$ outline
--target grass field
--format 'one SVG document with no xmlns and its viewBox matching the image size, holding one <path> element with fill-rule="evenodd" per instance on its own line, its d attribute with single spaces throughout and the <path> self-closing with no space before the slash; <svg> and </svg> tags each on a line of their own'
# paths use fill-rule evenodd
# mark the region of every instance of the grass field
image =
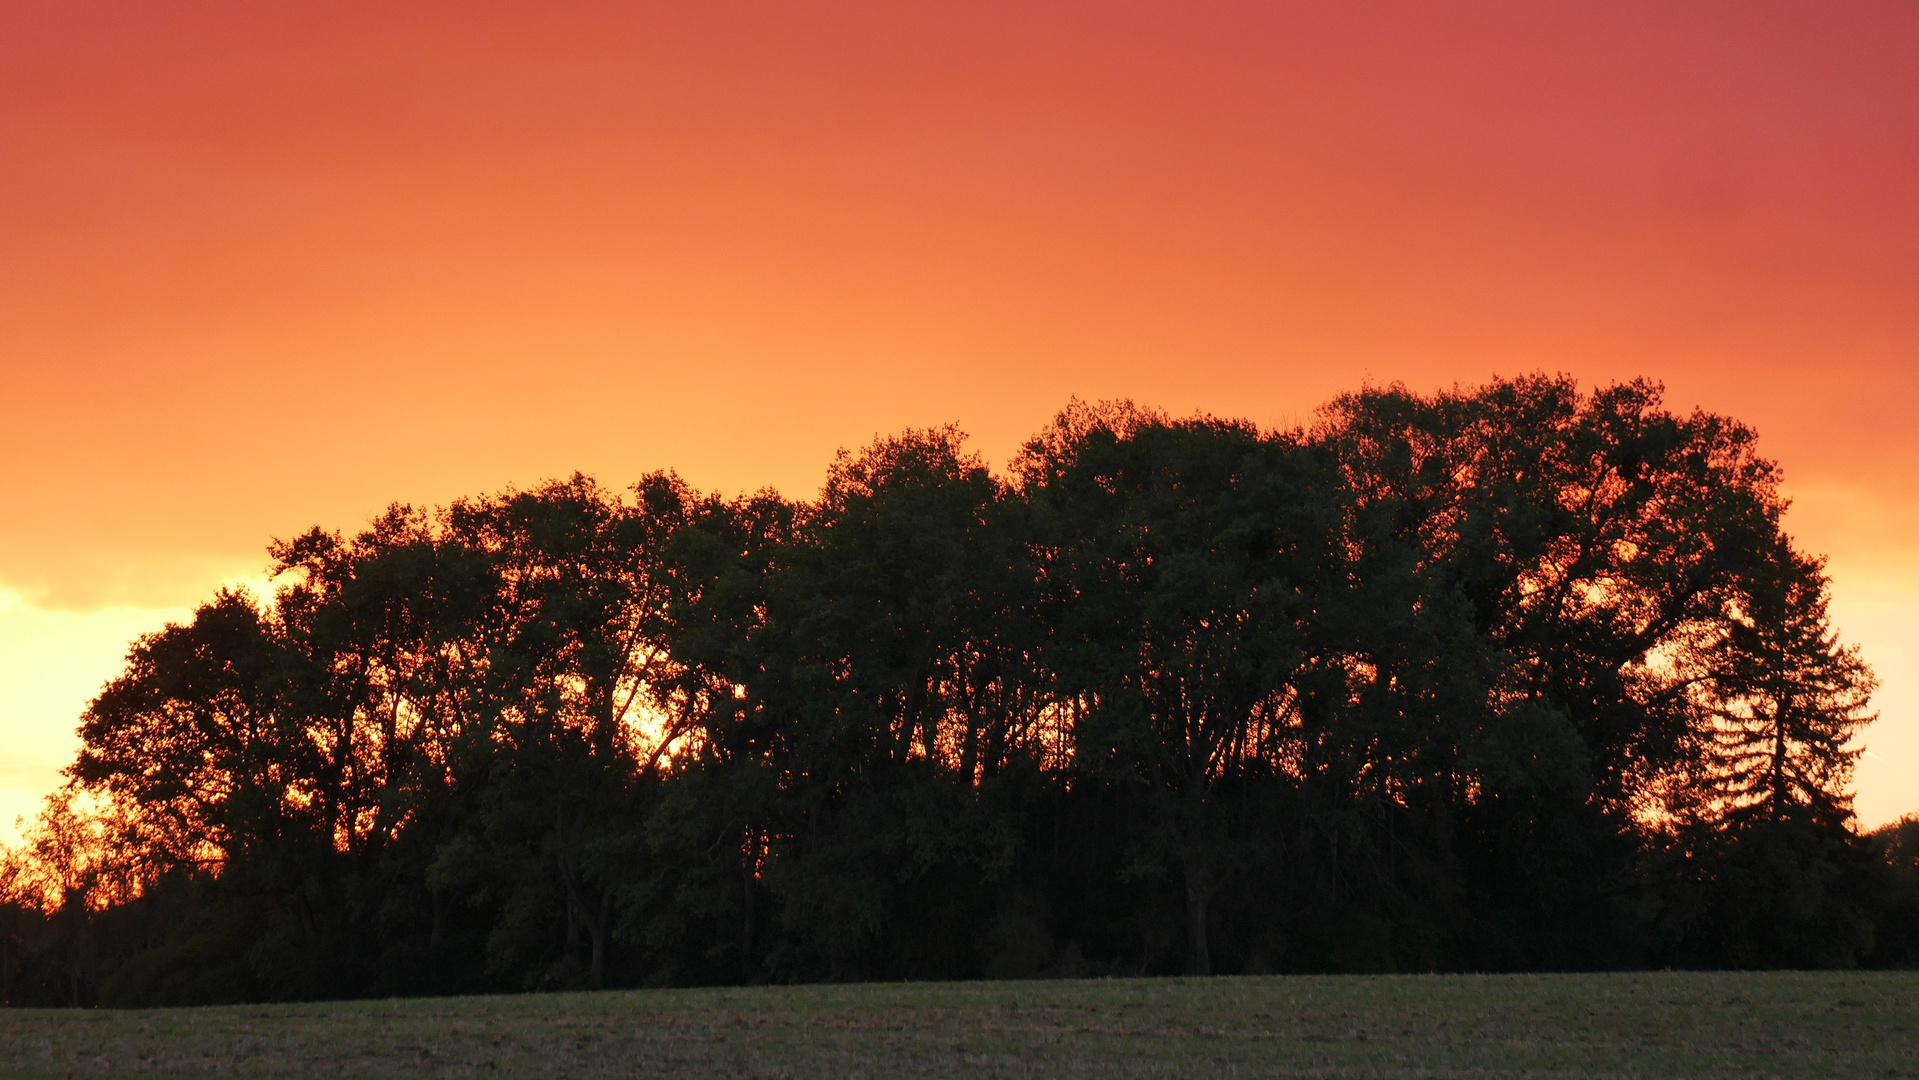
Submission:
<svg viewBox="0 0 1919 1080">
<path fill-rule="evenodd" d="M 864 985 L 649 991 L 132 1011 L 0 1010 L 0 1077 L 324 1076 L 1141 1077 L 1186 1076 L 1424 1077 L 1919 1077 L 1919 973 L 1850 972 L 1503 976 L 1354 976 Z"/>
</svg>

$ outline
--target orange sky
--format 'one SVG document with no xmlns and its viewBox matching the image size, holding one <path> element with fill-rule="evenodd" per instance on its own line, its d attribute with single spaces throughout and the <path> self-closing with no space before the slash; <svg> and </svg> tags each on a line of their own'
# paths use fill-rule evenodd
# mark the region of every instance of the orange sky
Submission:
<svg viewBox="0 0 1919 1080">
<path fill-rule="evenodd" d="M 490 4 L 0 3 L 0 817 L 27 810 L 71 753 L 74 717 L 137 633 L 264 565 L 264 542 L 314 523 L 349 528 L 393 499 L 428 503 L 582 469 L 617 483 L 668 465 L 705 487 L 812 490 L 834 448 L 905 426 L 957 420 L 998 461 L 1072 394 L 1297 423 L 1329 395 L 1368 380 L 1435 386 L 1543 368 L 1594 382 L 1643 374 L 1666 381 L 1672 405 L 1727 411 L 1755 425 L 1788 474 L 1795 535 L 1832 558 L 1838 622 L 1881 672 L 1883 714 L 1860 774 L 1862 816 L 1875 824 L 1919 805 L 1919 437 L 1906 422 L 1919 387 L 1919 4 L 1878 3 L 983 4 Z"/>
</svg>

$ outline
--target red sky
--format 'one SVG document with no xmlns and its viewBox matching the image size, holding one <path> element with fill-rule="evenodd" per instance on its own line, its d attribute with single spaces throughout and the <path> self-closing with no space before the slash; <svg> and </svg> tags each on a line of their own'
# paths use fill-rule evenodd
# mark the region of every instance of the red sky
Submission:
<svg viewBox="0 0 1919 1080">
<path fill-rule="evenodd" d="M 433 502 L 582 469 L 616 484 L 666 466 L 709 488 L 811 491 L 835 448 L 907 426 L 957 420 L 998 461 L 1073 394 L 1293 423 L 1340 389 L 1400 379 L 1419 389 L 1544 368 L 1595 383 L 1642 374 L 1665 381 L 1675 408 L 1707 407 L 1750 421 L 1788 472 L 1795 535 L 1831 557 L 1841 626 L 1880 668 L 1884 716 L 1861 774 L 1861 812 L 1875 822 L 1919 806 L 1919 439 L 1907 422 L 1919 383 L 1919 4 L 1879 3 L 842 4 L 0 3 L 0 600 L 0 786 L 31 793 L 51 784 L 80 705 L 115 669 L 130 625 L 158 625 L 226 580 L 259 574 L 266 540 L 316 523 L 349 528 L 392 500 Z"/>
</svg>

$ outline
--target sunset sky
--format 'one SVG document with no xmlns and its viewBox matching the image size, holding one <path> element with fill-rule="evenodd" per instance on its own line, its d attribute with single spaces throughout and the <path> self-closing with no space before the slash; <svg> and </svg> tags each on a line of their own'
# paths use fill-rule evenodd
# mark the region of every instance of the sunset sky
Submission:
<svg viewBox="0 0 1919 1080">
<path fill-rule="evenodd" d="M 812 493 L 835 449 L 906 427 L 956 421 L 997 464 L 1073 395 L 1297 425 L 1338 391 L 1399 380 L 1420 391 L 1536 370 L 1572 373 L 1588 386 L 1641 375 L 1665 382 L 1670 406 L 1736 415 L 1785 468 L 1793 535 L 1831 560 L 1836 621 L 1883 681 L 1857 784 L 1867 825 L 1919 809 L 1919 325 L 1919 3 L 1053 3 L 309 4 L 0 2 L 0 841 L 60 778 L 79 713 L 140 633 L 182 617 L 224 581 L 259 581 L 270 537 L 356 525 L 392 501 L 428 504 L 582 470 L 616 486 L 667 466 L 704 488 Z"/>
</svg>

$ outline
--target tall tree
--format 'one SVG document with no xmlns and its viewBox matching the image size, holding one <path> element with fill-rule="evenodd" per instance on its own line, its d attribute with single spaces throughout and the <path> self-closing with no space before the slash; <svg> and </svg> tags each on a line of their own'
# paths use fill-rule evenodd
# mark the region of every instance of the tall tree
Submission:
<svg viewBox="0 0 1919 1080">
<path fill-rule="evenodd" d="M 109 684 L 87 709 L 79 729 L 84 744 L 69 773 L 77 783 L 97 790 L 128 809 L 141 844 L 156 861 L 172 865 L 213 867 L 268 853 L 275 842 L 295 841 L 323 826 L 310 815 L 313 763 L 304 726 L 283 702 L 283 658 L 274 630 L 245 592 L 224 589 L 186 624 L 173 624 L 134 643 L 124 673 Z"/>
<path fill-rule="evenodd" d="M 1324 589 L 1333 536 L 1330 508 L 1310 453 L 1286 439 L 1266 439 L 1249 425 L 1206 419 L 1178 422 L 1122 405 L 1067 410 L 1044 436 L 1029 443 L 1017 467 L 1041 521 L 1038 535 L 1049 556 L 1042 565 L 1060 613 L 1052 669 L 1087 706 L 1075 737 L 1078 759 L 1094 773 L 1119 774 L 1146 786 L 1155 809 L 1155 839 L 1178 866 L 1184 895 L 1189 971 L 1210 973 L 1208 901 L 1228 861 L 1221 785 L 1249 774 L 1275 777 L 1295 755 L 1311 689 L 1302 678 L 1313 667 L 1305 626 Z"/>
<path fill-rule="evenodd" d="M 1802 814 L 1829 828 L 1841 828 L 1851 815 L 1849 785 L 1854 764 L 1862 751 L 1853 739 L 1873 718 L 1868 705 L 1875 681 L 1855 648 L 1840 645 L 1828 617 L 1828 581 L 1819 562 L 1800 555 L 1782 542 L 1775 549 L 1772 574 L 1755 581 L 1732 618 L 1711 700 L 1715 725 L 1711 733 L 1713 761 L 1722 799 L 1721 812 L 1734 818 L 1761 815 L 1776 821 Z"/>
</svg>

